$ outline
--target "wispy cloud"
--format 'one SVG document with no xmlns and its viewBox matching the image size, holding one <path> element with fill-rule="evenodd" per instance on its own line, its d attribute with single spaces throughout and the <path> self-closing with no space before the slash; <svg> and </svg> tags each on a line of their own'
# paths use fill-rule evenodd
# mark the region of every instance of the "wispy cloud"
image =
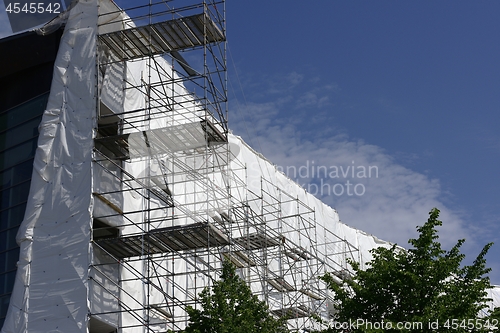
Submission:
<svg viewBox="0 0 500 333">
<path fill-rule="evenodd" d="M 438 207 L 441 211 L 441 219 L 445 222 L 440 233 L 441 240 L 446 247 L 451 247 L 460 238 L 468 238 L 469 244 L 473 246 L 474 240 L 469 237 L 474 231 L 467 228 L 462 213 L 447 206 L 442 199 L 445 194 L 437 180 L 402 166 L 382 148 L 348 136 L 344 130 L 335 127 L 335 118 L 331 111 L 335 106 L 336 95 L 340 88 L 333 82 L 323 83 L 317 79 L 313 86 L 306 76 L 293 73 L 269 80 L 269 86 L 261 86 L 257 92 L 260 102 L 249 102 L 245 105 L 233 106 L 230 127 L 296 181 L 338 211 L 343 222 L 387 240 L 406 246 L 408 239 L 417 235 L 416 226 L 424 223 L 431 208 Z M 277 82 L 292 82 L 287 89 L 281 89 L 281 93 L 276 100 Z M 269 88 L 267 100 L 265 91 Z"/>
</svg>

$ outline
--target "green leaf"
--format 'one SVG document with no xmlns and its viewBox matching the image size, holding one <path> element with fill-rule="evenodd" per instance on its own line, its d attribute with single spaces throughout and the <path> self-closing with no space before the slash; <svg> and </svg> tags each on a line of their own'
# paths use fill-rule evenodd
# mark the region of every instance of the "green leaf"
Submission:
<svg viewBox="0 0 500 333">
<path fill-rule="evenodd" d="M 487 290 L 490 286 L 485 257 L 492 244 L 487 244 L 470 266 L 463 266 L 464 255 L 459 252 L 465 240 L 458 240 L 456 245 L 448 251 L 442 250 L 437 228 L 443 224 L 439 219 L 439 210 L 435 208 L 430 211 L 428 221 L 422 226 L 416 228 L 419 233 L 418 238 L 409 240 L 411 248 L 406 251 L 395 245 L 390 248 L 380 247 L 372 250 L 373 259 L 367 265 L 367 270 L 361 270 L 359 264 L 350 261 L 354 274 L 353 278 L 340 286 L 334 281 L 332 275 L 328 273 L 320 277 L 334 294 L 336 313 L 334 320 L 345 323 L 359 319 L 372 323 L 391 322 L 394 328 L 378 330 L 368 326 L 355 328 L 354 332 L 409 332 L 418 330 L 407 330 L 395 328 L 397 323 L 422 323 L 424 332 L 472 332 L 464 327 L 445 327 L 433 328 L 428 325 L 433 322 L 445 323 L 449 319 L 455 319 L 459 324 L 464 321 L 479 319 L 480 310 L 486 308 Z M 500 310 L 496 309 L 490 317 L 499 316 Z M 475 329 L 474 333 L 487 330 Z M 331 328 L 326 332 L 334 332 Z"/>
<path fill-rule="evenodd" d="M 195 309 L 189 306 L 186 310 L 189 316 L 189 322 L 184 332 L 189 333 L 266 333 L 287 332 L 285 319 L 275 319 L 270 312 L 266 304 L 253 295 L 250 289 L 246 284 L 236 273 L 235 267 L 227 260 L 223 262 L 222 272 L 220 280 L 214 281 L 212 288 L 204 288 L 199 295 L 199 301 L 200 309 Z"/>
</svg>

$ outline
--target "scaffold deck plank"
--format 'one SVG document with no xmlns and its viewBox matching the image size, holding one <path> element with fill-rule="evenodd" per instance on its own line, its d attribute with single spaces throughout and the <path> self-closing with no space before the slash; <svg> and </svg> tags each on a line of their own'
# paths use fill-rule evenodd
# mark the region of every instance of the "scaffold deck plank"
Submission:
<svg viewBox="0 0 500 333">
<path fill-rule="evenodd" d="M 117 55 L 120 60 L 129 60 L 181 50 L 218 42 L 226 40 L 224 34 L 208 15 L 202 13 L 195 15 L 176 19 L 133 28 L 106 33 L 99 36 L 99 41 L 109 47 L 111 51 Z"/>
<path fill-rule="evenodd" d="M 227 259 L 231 261 L 237 268 L 252 267 L 257 265 L 255 261 L 253 260 L 243 252 L 241 251 L 235 251 L 233 252 L 229 252 L 223 253 L 223 256 Z"/>
<path fill-rule="evenodd" d="M 235 242 L 240 245 L 244 248 L 248 250 L 255 250 L 263 248 L 272 247 L 280 245 L 281 241 L 280 239 L 270 237 L 265 234 L 259 233 L 251 234 L 247 236 L 240 237 L 235 239 Z"/>
<path fill-rule="evenodd" d="M 289 283 L 283 278 L 279 277 L 279 278 L 272 279 L 268 281 L 270 285 L 271 285 L 277 290 L 283 292 L 296 290 L 296 288 Z"/>
<path fill-rule="evenodd" d="M 137 158 L 165 154 L 199 148 L 209 145 L 215 145 L 227 142 L 223 134 L 218 131 L 215 126 L 208 121 L 204 120 L 199 122 L 195 122 L 131 133 L 99 138 L 95 139 L 97 149 L 110 152 L 110 158 L 122 160 L 133 158 Z"/>
<path fill-rule="evenodd" d="M 280 309 L 272 310 L 271 312 L 277 316 L 279 317 L 298 318 L 307 317 L 309 316 L 311 312 L 308 308 L 303 305 L 300 305 L 296 307 L 291 307 Z"/>
<path fill-rule="evenodd" d="M 225 234 L 209 223 L 196 223 L 194 224 L 169 227 L 154 230 L 143 234 L 125 237 L 101 239 L 95 242 L 113 256 L 119 259 L 127 258 L 144 255 L 148 255 L 171 252 L 228 245 L 229 241 Z"/>
</svg>

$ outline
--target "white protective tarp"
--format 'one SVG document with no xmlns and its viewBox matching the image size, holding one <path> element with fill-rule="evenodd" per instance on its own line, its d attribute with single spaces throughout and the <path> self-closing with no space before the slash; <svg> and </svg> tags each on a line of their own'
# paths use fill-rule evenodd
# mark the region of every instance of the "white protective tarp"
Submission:
<svg viewBox="0 0 500 333">
<path fill-rule="evenodd" d="M 96 107 L 95 90 L 95 67 L 97 16 L 97 0 L 80 0 L 71 10 L 60 45 L 54 68 L 53 80 L 48 104 L 39 128 L 40 133 L 34 164 L 30 193 L 24 220 L 18 232 L 17 240 L 21 248 L 15 284 L 2 333 L 41 332 L 87 332 L 88 303 L 87 298 L 88 271 L 90 258 L 91 202 L 91 163 L 93 119 Z"/>
</svg>

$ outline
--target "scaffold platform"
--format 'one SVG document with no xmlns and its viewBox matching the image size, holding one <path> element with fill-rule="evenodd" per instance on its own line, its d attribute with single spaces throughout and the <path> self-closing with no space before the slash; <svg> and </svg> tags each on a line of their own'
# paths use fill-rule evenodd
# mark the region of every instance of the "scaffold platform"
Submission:
<svg viewBox="0 0 500 333">
<path fill-rule="evenodd" d="M 209 223 L 196 223 L 194 224 L 168 227 L 154 230 L 147 233 L 125 237 L 100 239 L 95 242 L 111 255 L 116 258 L 121 259 L 140 256 L 182 251 L 229 245 L 229 239 L 218 229 Z"/>
<path fill-rule="evenodd" d="M 121 30 L 99 35 L 100 41 L 108 47 L 121 60 L 131 60 L 148 56 L 157 55 L 202 46 L 210 43 L 221 42 L 225 40 L 224 34 L 210 18 L 207 14 L 203 13 L 148 25 Z"/>
</svg>

